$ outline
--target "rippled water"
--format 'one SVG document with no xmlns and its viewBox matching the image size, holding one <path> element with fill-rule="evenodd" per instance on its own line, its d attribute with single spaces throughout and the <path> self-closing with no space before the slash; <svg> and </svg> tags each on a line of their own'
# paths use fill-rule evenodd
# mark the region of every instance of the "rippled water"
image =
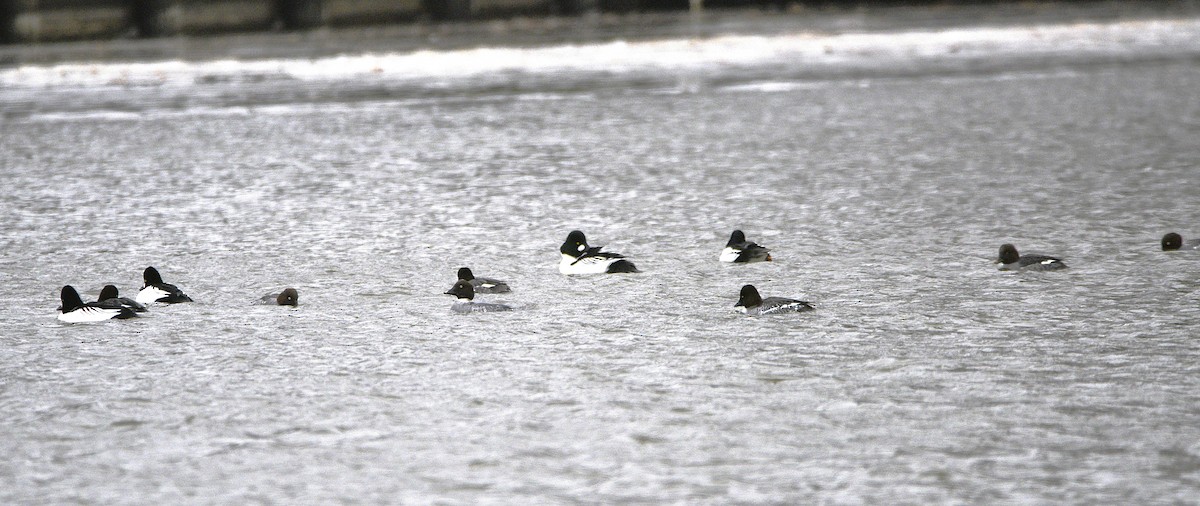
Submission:
<svg viewBox="0 0 1200 506">
<path fill-rule="evenodd" d="M 252 502 L 1192 503 L 1200 492 L 1200 254 L 1158 252 L 1163 232 L 1200 236 L 1200 74 L 1197 24 L 1181 21 L 926 34 L 896 33 L 863 43 L 803 33 L 630 44 L 643 61 L 615 70 L 612 61 L 543 68 L 548 54 L 570 47 L 588 59 L 614 47 L 554 46 L 444 56 L 478 67 L 468 75 L 446 70 L 435 84 L 388 73 L 409 53 L 378 56 L 379 76 L 366 82 L 357 67 L 314 80 L 297 78 L 309 61 L 276 60 L 280 73 L 263 77 L 255 60 L 216 70 L 207 63 L 181 63 L 160 82 L 86 81 L 54 66 L 8 69 L 0 141 L 0 267 L 0 503 Z M 148 264 L 198 302 L 158 308 L 139 320 L 70 326 L 54 320 L 59 286 L 73 283 L 89 298 L 108 282 L 133 295 Z M 557 273 L 558 245 L 572 228 L 636 261 L 643 274 L 568 278 Z M 513 294 L 479 296 L 519 307 L 512 313 L 453 315 L 445 292 L 459 266 L 510 282 Z M 731 311 L 739 287 L 748 282 L 767 294 L 811 299 L 816 312 L 750 319 Z M 1063 256 L 1071 270 L 1037 274 L 1000 273 L 991 262 L 1002 242 Z M 716 256 L 734 227 L 773 250 L 775 263 L 722 266 Z M 300 308 L 252 305 L 261 295 L 287 286 L 299 288 Z M 777 51 L 760 59 L 733 57 L 758 46 Z M 689 43 L 700 54 L 686 65 L 674 65 Z M 98 63 L 97 74 L 139 69 Z"/>
</svg>

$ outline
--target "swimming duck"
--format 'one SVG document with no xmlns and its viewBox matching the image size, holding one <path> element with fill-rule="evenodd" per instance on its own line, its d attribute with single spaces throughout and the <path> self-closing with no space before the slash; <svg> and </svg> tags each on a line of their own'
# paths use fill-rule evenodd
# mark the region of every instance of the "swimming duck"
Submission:
<svg viewBox="0 0 1200 506">
<path fill-rule="evenodd" d="M 569 233 L 565 241 L 560 248 L 561 257 L 558 270 L 565 275 L 586 274 L 621 273 L 635 273 L 640 272 L 634 264 L 618 253 L 601 252 L 602 247 L 589 247 L 583 232 L 576 230 Z"/>
</svg>

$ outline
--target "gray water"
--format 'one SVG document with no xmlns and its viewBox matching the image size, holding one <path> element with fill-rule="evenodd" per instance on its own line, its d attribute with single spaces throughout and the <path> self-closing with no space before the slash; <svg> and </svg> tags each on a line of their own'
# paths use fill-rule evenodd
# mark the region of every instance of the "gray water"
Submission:
<svg viewBox="0 0 1200 506">
<path fill-rule="evenodd" d="M 1016 47 L 1001 57 L 946 51 L 898 63 L 891 57 L 843 62 L 814 58 L 748 63 L 706 61 L 681 68 L 648 64 L 625 73 L 593 67 L 562 72 L 521 68 L 479 78 L 448 75 L 436 87 L 397 79 L 300 81 L 235 70 L 186 85 L 31 84 L 6 88 L 0 135 L 0 456 L 0 502 L 7 503 L 1058 503 L 1195 504 L 1200 494 L 1200 254 L 1159 252 L 1162 233 L 1200 236 L 1200 71 L 1195 32 L 1177 46 L 1125 43 L 1120 51 Z M 72 325 L 55 320 L 59 287 L 71 283 L 90 299 L 108 282 L 132 296 L 150 264 L 198 302 L 157 308 L 138 320 Z M 636 262 L 643 274 L 568 278 L 557 273 L 558 246 L 572 228 Z M 513 313 L 452 314 L 447 290 L 459 266 L 510 282 L 512 294 L 479 296 L 518 307 Z M 803 298 L 818 308 L 811 313 L 751 318 L 732 312 L 739 288 L 748 282 L 767 295 Z M 1047 273 L 1001 273 L 992 262 L 1003 242 L 1063 257 L 1070 270 Z M 773 250 L 774 263 L 719 265 L 717 255 L 734 227 Z M 294 310 L 253 304 L 261 294 L 296 286 L 302 304 Z"/>
</svg>

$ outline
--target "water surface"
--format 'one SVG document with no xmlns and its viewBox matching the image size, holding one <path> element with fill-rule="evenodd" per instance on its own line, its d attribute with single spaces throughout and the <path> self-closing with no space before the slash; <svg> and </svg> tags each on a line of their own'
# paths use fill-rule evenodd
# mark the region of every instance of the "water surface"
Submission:
<svg viewBox="0 0 1200 506">
<path fill-rule="evenodd" d="M 1162 233 L 1199 236 L 1200 26 L 1192 19 L 829 34 L 785 30 L 622 42 L 363 53 L 338 57 L 35 64 L 1 69 L 0 216 L 0 455 L 0 503 L 330 502 L 567 503 L 1188 503 L 1200 493 L 1199 254 L 1158 252 Z M 54 320 L 59 286 L 71 283 L 92 298 L 109 282 L 131 296 L 149 264 L 198 302 L 156 309 L 140 320 L 69 326 Z M 572 228 L 636 261 L 643 274 L 568 278 L 557 273 L 558 246 Z M 519 307 L 512 313 L 453 315 L 446 291 L 460 266 L 510 282 L 513 294 L 480 296 Z M 812 300 L 816 312 L 753 319 L 731 312 L 739 287 L 748 282 L 766 294 Z M 991 262 L 1003 242 L 1064 257 L 1071 270 L 1039 274 L 1000 273 Z M 721 266 L 716 257 L 734 227 L 772 249 L 775 263 Z M 298 309 L 252 305 L 261 295 L 289 285 L 300 290 Z"/>
</svg>

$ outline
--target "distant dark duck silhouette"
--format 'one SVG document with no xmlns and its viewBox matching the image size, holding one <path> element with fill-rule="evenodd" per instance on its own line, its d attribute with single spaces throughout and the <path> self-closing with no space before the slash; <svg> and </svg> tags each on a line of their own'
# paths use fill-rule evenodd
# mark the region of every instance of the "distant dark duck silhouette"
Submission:
<svg viewBox="0 0 1200 506">
<path fill-rule="evenodd" d="M 1172 232 L 1164 235 L 1161 242 L 1162 251 L 1188 250 L 1200 250 L 1200 239 L 1195 239 L 1184 241 L 1180 234 Z"/>
<path fill-rule="evenodd" d="M 118 290 L 115 286 L 110 284 L 103 287 L 98 298 L 97 302 L 105 304 L 117 304 L 131 309 L 136 312 L 144 312 L 148 310 L 145 305 L 134 300 L 124 297 L 120 297 Z"/>
<path fill-rule="evenodd" d="M 277 294 L 271 294 L 263 296 L 260 300 L 261 303 L 285 306 L 298 306 L 298 291 L 295 289 L 290 287 Z"/>
<path fill-rule="evenodd" d="M 451 306 L 451 310 L 458 313 L 487 312 L 509 311 L 514 308 L 503 304 L 474 302 L 474 290 L 470 282 L 466 280 L 459 279 L 452 288 L 444 293 L 456 297 L 456 302 Z"/>
<path fill-rule="evenodd" d="M 999 270 L 1024 271 L 1045 271 L 1065 269 L 1067 266 L 1061 259 L 1054 257 L 1042 255 L 1020 255 L 1015 247 L 1011 244 L 1003 244 L 999 250 L 999 256 L 995 263 L 1003 264 Z"/>
</svg>

